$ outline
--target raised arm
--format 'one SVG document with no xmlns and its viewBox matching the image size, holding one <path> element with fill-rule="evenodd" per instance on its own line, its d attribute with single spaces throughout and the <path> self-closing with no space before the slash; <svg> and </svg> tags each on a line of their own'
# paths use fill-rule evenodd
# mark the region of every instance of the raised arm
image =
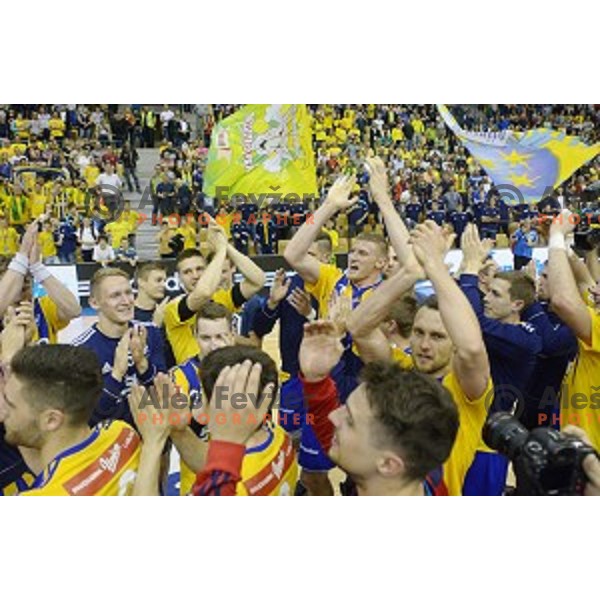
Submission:
<svg viewBox="0 0 600 600">
<path fill-rule="evenodd" d="M 441 318 L 455 347 L 453 362 L 453 369 L 465 394 L 472 399 L 480 398 L 485 392 L 488 386 L 490 375 L 489 360 L 478 320 L 469 302 L 449 272 L 444 262 L 446 250 L 446 242 L 441 228 L 435 223 L 428 221 L 416 229 L 412 236 L 415 254 L 433 285 L 437 295 Z"/>
<path fill-rule="evenodd" d="M 586 256 L 586 264 L 594 282 L 600 281 L 600 273 L 599 250 L 596 246 L 592 251 L 588 252 Z"/>
<path fill-rule="evenodd" d="M 391 348 L 389 342 L 379 327 L 389 314 L 390 306 L 404 295 L 412 290 L 416 282 L 423 277 L 413 257 L 409 264 L 380 286 L 352 312 L 347 322 L 347 328 L 352 337 L 362 359 L 366 363 L 373 362 L 377 360 L 391 360 Z"/>
<path fill-rule="evenodd" d="M 49 298 L 54 302 L 57 308 L 58 317 L 61 321 L 68 322 L 80 316 L 81 312 L 80 304 L 74 294 L 62 283 L 42 264 L 39 246 L 35 239 L 30 254 L 30 270 L 35 280 L 43 286 L 47 293 Z"/>
<path fill-rule="evenodd" d="M 147 390 L 140 386 L 133 386 L 129 398 L 129 406 L 139 432 L 143 440 L 137 473 L 133 491 L 133 496 L 160 496 L 160 484 L 162 460 L 162 455 L 171 430 L 170 407 L 175 395 L 175 389 L 169 377 L 160 373 L 156 378 L 154 388 Z M 147 394 L 155 394 L 152 400 L 147 398 Z"/>
<path fill-rule="evenodd" d="M 244 279 L 240 284 L 240 288 L 243 296 L 247 300 L 262 290 L 264 286 L 266 277 L 264 272 L 254 261 L 237 250 L 230 244 L 227 245 L 227 256 L 235 266 L 239 272 L 243 275 Z"/>
<path fill-rule="evenodd" d="M 316 240 L 323 226 L 340 211 L 350 209 L 359 199 L 349 199 L 355 184 L 355 177 L 342 176 L 332 186 L 324 203 L 314 214 L 313 219 L 307 220 L 286 247 L 284 257 L 291 267 L 296 270 L 306 283 L 313 284 L 317 282 L 319 275 L 321 264 L 316 258 L 308 254 L 310 247 Z"/>
<path fill-rule="evenodd" d="M 203 305 L 210 300 L 216 291 L 221 280 L 222 270 L 227 253 L 227 241 L 224 233 L 218 232 L 212 233 L 209 228 L 209 238 L 215 250 L 213 258 L 192 292 L 187 296 L 186 301 L 187 305 L 191 312 L 198 312 Z"/>
<path fill-rule="evenodd" d="M 381 213 L 384 220 L 389 238 L 401 266 L 405 265 L 408 260 L 412 257 L 409 246 L 409 233 L 402 219 L 394 207 L 390 193 L 389 181 L 385 165 L 379 157 L 376 157 L 367 159 L 366 164 L 370 177 L 369 182 L 371 194 Z"/>
<path fill-rule="evenodd" d="M 587 253 L 585 262 L 580 259 L 574 252 L 568 250 L 568 257 L 570 266 L 577 286 L 580 294 L 583 298 L 585 298 L 589 290 L 595 285 L 596 281 L 590 269 L 592 261 L 587 258 L 591 253 Z"/>
<path fill-rule="evenodd" d="M 8 307 L 14 304 L 21 297 L 24 280 L 29 270 L 29 256 L 38 232 L 37 222 L 33 222 L 27 229 L 24 235 L 18 252 L 10 263 L 8 268 L 0 280 L 0 318 L 4 315 Z"/>
<path fill-rule="evenodd" d="M 592 339 L 592 319 L 587 306 L 581 296 L 567 255 L 566 236 L 574 230 L 574 220 L 570 211 L 566 210 L 561 213 L 560 217 L 553 222 L 550 232 L 548 282 L 552 308 L 556 313 L 574 333 L 578 338 L 587 344 L 591 344 Z"/>
<path fill-rule="evenodd" d="M 259 402 L 248 401 L 248 398 L 259 398 L 259 392 L 262 367 L 259 363 L 253 364 L 249 360 L 222 370 L 215 385 L 212 398 L 207 408 L 211 438 L 204 469 L 198 475 L 193 491 L 193 495 L 235 495 L 237 482 L 241 481 L 241 469 L 247 442 L 256 430 L 256 424 L 264 421 L 275 390 L 273 384 L 269 384 L 263 391 Z M 233 397 L 242 398 L 243 402 L 232 403 Z M 220 401 L 215 398 L 218 392 Z"/>
</svg>

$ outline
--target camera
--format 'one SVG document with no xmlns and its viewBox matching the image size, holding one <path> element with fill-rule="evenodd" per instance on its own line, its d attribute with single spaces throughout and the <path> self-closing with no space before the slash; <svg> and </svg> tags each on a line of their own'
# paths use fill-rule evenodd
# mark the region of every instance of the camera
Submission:
<svg viewBox="0 0 600 600">
<path fill-rule="evenodd" d="M 565 435 L 549 428 L 537 428 L 530 432 L 515 418 L 507 413 L 497 413 L 489 418 L 483 430 L 483 439 L 490 448 L 507 457 L 512 461 L 517 481 L 515 496 L 571 496 L 582 495 L 588 480 L 581 465 L 587 456 L 596 454 L 594 450 L 579 439 Z"/>
<path fill-rule="evenodd" d="M 600 247 L 600 211 L 597 210 L 593 213 L 588 213 L 582 216 L 581 224 L 577 228 L 574 234 L 574 249 L 583 252 L 588 252 Z M 593 225 L 588 224 L 593 222 Z"/>
<path fill-rule="evenodd" d="M 185 243 L 185 238 L 180 234 L 175 235 L 168 243 L 169 248 L 173 251 L 174 254 L 179 254 L 183 251 Z"/>
<path fill-rule="evenodd" d="M 574 249 L 583 252 L 588 252 L 600 247 L 600 209 L 598 202 L 600 195 L 600 187 L 593 185 L 584 190 L 581 196 L 581 202 L 584 207 L 581 217 L 581 221 L 575 232 L 575 240 Z"/>
</svg>

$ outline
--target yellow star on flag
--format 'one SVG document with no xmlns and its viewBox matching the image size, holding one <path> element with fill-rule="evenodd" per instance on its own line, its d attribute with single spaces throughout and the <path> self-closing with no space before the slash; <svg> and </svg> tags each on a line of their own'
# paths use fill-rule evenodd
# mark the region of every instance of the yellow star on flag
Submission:
<svg viewBox="0 0 600 600">
<path fill-rule="evenodd" d="M 493 169 L 496 167 L 496 163 L 494 160 L 490 159 L 479 159 L 478 161 L 481 165 L 483 167 L 489 169 Z"/>
<path fill-rule="evenodd" d="M 514 148 L 510 154 L 501 153 L 504 159 L 508 162 L 514 167 L 519 166 L 528 167 L 528 160 L 533 156 L 530 154 L 519 154 Z"/>
<path fill-rule="evenodd" d="M 518 187 L 533 188 L 536 181 L 540 179 L 540 177 L 537 177 L 532 180 L 529 175 L 525 174 L 520 175 L 513 174 L 509 178 L 514 185 Z"/>
</svg>

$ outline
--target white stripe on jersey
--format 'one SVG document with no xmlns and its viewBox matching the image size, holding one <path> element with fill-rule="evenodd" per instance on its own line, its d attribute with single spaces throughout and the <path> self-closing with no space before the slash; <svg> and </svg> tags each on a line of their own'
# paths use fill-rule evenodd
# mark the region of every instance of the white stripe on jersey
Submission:
<svg viewBox="0 0 600 600">
<path fill-rule="evenodd" d="M 78 346 L 82 345 L 90 339 L 93 335 L 97 333 L 97 330 L 92 326 L 81 334 L 71 342 L 71 345 Z"/>
</svg>

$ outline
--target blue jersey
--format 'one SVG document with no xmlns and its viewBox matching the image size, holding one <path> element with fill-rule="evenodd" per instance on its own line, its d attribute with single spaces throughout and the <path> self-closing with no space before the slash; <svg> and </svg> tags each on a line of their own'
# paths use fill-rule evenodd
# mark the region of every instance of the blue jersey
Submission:
<svg viewBox="0 0 600 600">
<path fill-rule="evenodd" d="M 250 236 L 250 231 L 246 222 L 233 220 L 231 227 L 231 234 L 233 239 L 234 247 L 240 252 L 247 255 Z"/>
<path fill-rule="evenodd" d="M 28 467 L 18 449 L 7 444 L 4 439 L 5 433 L 4 425 L 0 424 L 0 496 L 12 496 L 29 489 L 35 480 L 36 476 Z"/>
<path fill-rule="evenodd" d="M 77 243 L 76 231 L 69 219 L 60 224 L 58 231 L 62 241 L 61 245 L 57 249 L 59 255 L 64 256 L 75 252 Z"/>
<path fill-rule="evenodd" d="M 250 203 L 241 203 L 238 207 L 242 214 L 242 220 L 248 224 L 251 215 L 256 215 L 258 211 L 257 204 L 249 202 Z"/>
<path fill-rule="evenodd" d="M 141 323 L 147 329 L 147 341 L 145 352 L 149 365 L 145 373 L 138 373 L 130 353 L 128 370 L 123 381 L 117 381 L 112 374 L 115 351 L 121 338 L 111 338 L 100 332 L 96 323 L 73 341 L 72 345 L 92 349 L 96 354 L 101 366 L 104 385 L 101 398 L 90 421 L 90 425 L 94 426 L 100 422 L 110 419 L 115 420 L 123 420 L 133 425 L 133 420 L 128 403 L 128 396 L 133 384 L 150 385 L 159 372 L 166 372 L 166 367 L 164 353 L 164 340 L 158 328 L 148 323 Z M 132 326 L 139 323 L 133 321 Z"/>
<path fill-rule="evenodd" d="M 455 232 L 460 239 L 466 228 L 467 224 L 471 221 L 471 217 L 470 213 L 462 212 L 454 212 L 450 217 L 450 221 L 453 226 Z"/>
<path fill-rule="evenodd" d="M 283 371 L 293 378 L 297 376 L 299 371 L 299 350 L 303 338 L 304 326 L 307 322 L 306 318 L 298 313 L 294 307 L 288 302 L 286 297 L 274 310 L 270 310 L 265 301 L 261 309 L 255 314 L 252 329 L 261 339 L 272 331 L 278 319 L 280 322 L 279 345 Z M 304 282 L 298 274 L 291 278 L 288 298 L 295 288 L 304 289 Z M 313 307 L 317 311 L 318 305 L 316 300 L 311 297 Z"/>
<path fill-rule="evenodd" d="M 348 215 L 348 219 L 350 224 L 354 226 L 360 226 L 365 223 L 368 217 L 370 208 L 368 198 L 361 194 L 358 203 L 356 204 Z"/>
<path fill-rule="evenodd" d="M 483 304 L 478 286 L 478 277 L 474 275 L 462 275 L 460 281 L 461 288 L 467 297 L 479 321 L 489 358 L 492 377 L 495 387 L 496 397 L 491 412 L 496 412 L 500 410 L 510 411 L 516 402 L 522 402 L 526 389 L 529 387 L 538 356 L 542 350 L 542 341 L 533 326 L 527 323 L 513 324 L 507 324 L 485 316 Z"/>
<path fill-rule="evenodd" d="M 344 346 L 344 352 L 341 360 L 331 373 L 336 383 L 341 401 L 346 402 L 351 393 L 358 387 L 359 381 L 359 376 L 364 364 L 360 357 L 354 352 L 354 348 L 352 337 L 348 333 L 342 341 Z M 383 281 L 382 278 L 372 285 L 360 288 L 351 283 L 346 274 L 336 282 L 334 290 L 336 296 L 350 296 L 353 310 L 357 309 L 363 298 L 365 299 L 379 287 Z"/>
<path fill-rule="evenodd" d="M 538 239 L 537 233 L 533 230 L 526 233 L 520 228 L 515 234 L 515 244 L 513 250 L 514 255 L 517 256 L 527 258 L 532 258 L 533 254 L 533 247 Z"/>
<path fill-rule="evenodd" d="M 29 489 L 35 480 L 36 476 L 26 464 L 18 448 L 11 446 L 4 441 L 5 428 L 0 422 L 0 496 L 15 496 L 19 493 Z"/>
<path fill-rule="evenodd" d="M 266 222 L 261 219 L 257 221 L 255 233 L 255 241 L 257 245 L 257 250 L 259 254 L 266 255 L 271 255 L 276 253 L 277 231 L 275 224 L 271 218 Z"/>
<path fill-rule="evenodd" d="M 444 211 L 440 210 L 434 211 L 432 210 L 427 213 L 427 219 L 435 222 L 440 227 L 444 225 L 446 219 L 446 215 Z"/>
<path fill-rule="evenodd" d="M 290 225 L 296 227 L 300 227 L 304 223 L 306 215 L 308 211 L 307 206 L 303 203 L 294 203 L 290 205 Z"/>
<path fill-rule="evenodd" d="M 409 219 L 415 223 L 419 223 L 423 209 L 422 205 L 419 203 L 410 203 L 405 206 L 404 215 L 405 213 L 405 218 Z"/>
<path fill-rule="evenodd" d="M 536 366 L 525 394 L 525 402 L 524 413 L 521 419 L 524 425 L 530 429 L 542 426 L 554 426 L 558 429 L 558 420 L 552 418 L 558 416 L 559 408 L 559 396 L 561 387 L 567 368 L 571 361 L 575 359 L 578 351 L 578 340 L 569 327 L 564 324 L 557 315 L 550 311 L 547 303 L 534 303 L 523 315 L 524 319 L 535 328 L 536 332 L 542 340 L 542 350 L 537 360 Z"/>
<path fill-rule="evenodd" d="M 504 224 L 508 224 L 510 220 L 510 210 L 507 204 L 503 201 L 499 199 L 497 206 L 500 215 L 501 223 Z"/>
<path fill-rule="evenodd" d="M 283 202 L 275 203 L 270 207 L 273 213 L 273 218 L 277 229 L 284 229 L 291 226 L 290 219 L 290 204 Z"/>
<path fill-rule="evenodd" d="M 491 218 L 496 220 L 500 219 L 500 213 L 498 209 L 490 207 L 486 207 L 482 209 L 481 218 L 486 217 Z M 484 223 L 482 219 L 481 227 L 482 229 L 491 233 L 497 234 L 499 230 L 499 221 L 489 222 L 485 222 Z"/>
</svg>

